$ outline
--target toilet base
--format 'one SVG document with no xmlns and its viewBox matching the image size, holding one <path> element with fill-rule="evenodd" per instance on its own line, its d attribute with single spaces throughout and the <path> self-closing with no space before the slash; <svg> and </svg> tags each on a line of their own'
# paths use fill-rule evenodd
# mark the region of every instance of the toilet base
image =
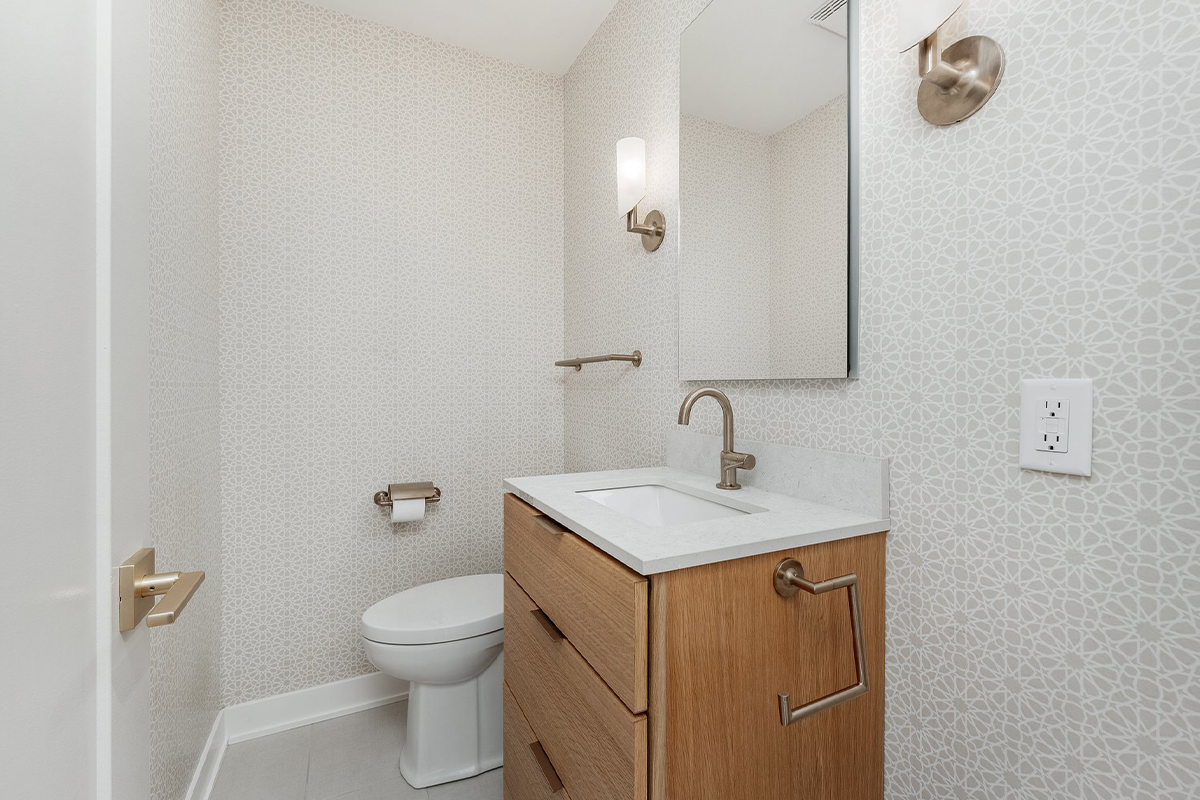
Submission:
<svg viewBox="0 0 1200 800">
<path fill-rule="evenodd" d="M 503 766 L 502 715 L 503 652 L 476 678 L 453 684 L 412 683 L 408 703 L 407 737 L 400 756 L 400 773 L 413 788 L 424 788 L 470 777 Z"/>
</svg>

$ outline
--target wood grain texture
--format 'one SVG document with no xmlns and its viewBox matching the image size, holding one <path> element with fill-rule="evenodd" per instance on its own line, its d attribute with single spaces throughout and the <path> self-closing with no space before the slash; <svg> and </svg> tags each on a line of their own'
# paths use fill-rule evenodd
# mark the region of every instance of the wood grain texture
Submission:
<svg viewBox="0 0 1200 800">
<path fill-rule="evenodd" d="M 647 713 L 648 725 L 650 800 L 662 800 L 666 798 L 667 752 L 666 738 L 667 724 L 666 714 L 667 704 L 667 656 L 666 637 L 662 627 L 667 618 L 666 585 L 663 580 L 651 580 L 650 593 L 650 641 L 649 707 Z"/>
<path fill-rule="evenodd" d="M 505 568 L 635 714 L 647 709 L 648 581 L 511 494 L 505 494 Z"/>
<path fill-rule="evenodd" d="M 883 797 L 885 534 L 876 534 L 652 576 L 652 693 L 650 704 L 653 800 L 796 800 L 879 800 Z M 772 580 L 775 566 L 786 556 L 800 560 L 809 579 L 822 580 L 853 572 L 858 573 L 871 692 L 784 729 L 780 722 L 778 693 L 790 692 L 795 707 L 855 683 L 853 644 L 846 593 L 843 589 L 816 597 L 802 592 L 786 600 L 775 593 Z"/>
<path fill-rule="evenodd" d="M 538 741 L 506 682 L 503 691 L 504 713 L 503 729 L 504 739 L 504 770 L 503 783 L 505 800 L 570 800 L 567 790 L 552 791 L 529 745 Z"/>
<path fill-rule="evenodd" d="M 509 688 L 574 800 L 644 800 L 647 796 L 647 739 L 645 714 L 633 714 L 567 639 L 551 638 L 531 613 L 539 608 L 508 573 L 505 577 L 505 677 Z"/>
</svg>

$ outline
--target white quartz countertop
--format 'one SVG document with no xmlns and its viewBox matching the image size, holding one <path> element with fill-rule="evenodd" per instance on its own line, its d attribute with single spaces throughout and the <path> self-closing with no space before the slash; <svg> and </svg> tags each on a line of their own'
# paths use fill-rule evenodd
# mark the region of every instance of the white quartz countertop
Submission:
<svg viewBox="0 0 1200 800">
<path fill-rule="evenodd" d="M 746 486 L 733 492 L 715 489 L 715 478 L 668 467 L 643 468 L 505 479 L 503 487 L 638 573 L 648 575 L 890 530 L 891 521 Z M 642 485 L 661 484 L 749 512 L 736 517 L 660 526 L 646 524 L 587 498 L 581 491 Z"/>
</svg>

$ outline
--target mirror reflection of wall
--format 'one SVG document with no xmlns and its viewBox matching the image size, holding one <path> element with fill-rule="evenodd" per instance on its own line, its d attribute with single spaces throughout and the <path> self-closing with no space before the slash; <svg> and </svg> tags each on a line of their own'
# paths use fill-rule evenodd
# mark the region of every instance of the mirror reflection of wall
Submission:
<svg viewBox="0 0 1200 800">
<path fill-rule="evenodd" d="M 693 380 L 846 377 L 848 364 L 849 174 L 847 0 L 714 0 L 682 35 L 681 48 L 680 180 L 681 184 L 680 379 Z"/>
</svg>

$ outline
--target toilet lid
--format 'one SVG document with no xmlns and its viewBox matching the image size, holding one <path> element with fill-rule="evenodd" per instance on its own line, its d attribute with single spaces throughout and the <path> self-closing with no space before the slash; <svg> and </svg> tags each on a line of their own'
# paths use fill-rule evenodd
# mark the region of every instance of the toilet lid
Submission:
<svg viewBox="0 0 1200 800">
<path fill-rule="evenodd" d="M 499 574 L 484 574 L 447 579 L 414 587 L 391 596 L 373 605 L 363 615 L 360 628 L 363 638 L 386 644 L 431 644 L 468 638 L 503 629 L 503 576 Z"/>
</svg>

